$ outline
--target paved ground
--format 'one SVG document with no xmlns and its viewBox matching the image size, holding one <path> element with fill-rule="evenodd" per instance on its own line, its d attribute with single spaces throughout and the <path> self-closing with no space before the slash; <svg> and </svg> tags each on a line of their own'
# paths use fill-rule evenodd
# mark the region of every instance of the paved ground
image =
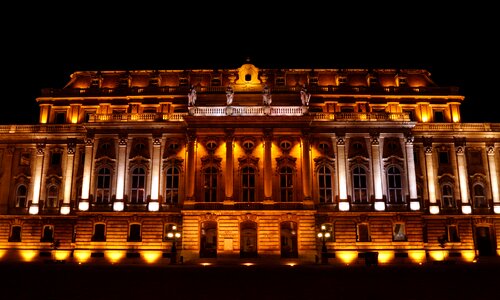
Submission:
<svg viewBox="0 0 500 300">
<path fill-rule="evenodd" d="M 483 262 L 475 264 L 433 264 L 397 266 L 368 266 L 300 265 L 292 266 L 272 264 L 265 264 L 249 266 L 228 263 L 206 266 L 195 264 L 151 266 L 127 265 L 82 265 L 63 263 L 18 263 L 0 264 L 0 299 L 80 300 L 169 299 L 251 299 L 258 300 L 307 299 L 399 299 L 440 299 L 465 299 L 469 300 L 482 299 L 500 299 L 500 264 Z"/>
</svg>

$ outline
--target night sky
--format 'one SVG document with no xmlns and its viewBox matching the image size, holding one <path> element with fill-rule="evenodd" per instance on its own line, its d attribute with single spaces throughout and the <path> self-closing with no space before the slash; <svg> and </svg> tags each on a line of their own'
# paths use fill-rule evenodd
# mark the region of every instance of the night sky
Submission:
<svg viewBox="0 0 500 300">
<path fill-rule="evenodd" d="M 423 3 L 410 8 L 377 6 L 360 9 L 361 4 L 350 7 L 325 7 L 323 2 L 309 1 L 301 6 L 285 2 L 287 9 L 279 6 L 274 8 L 255 2 L 239 7 L 206 5 L 201 7 L 190 4 L 167 7 L 136 5 L 128 7 L 122 2 L 113 7 L 95 6 L 88 4 L 77 7 L 31 7 L 37 14 L 27 14 L 20 8 L 11 11 L 12 21 L 4 25 L 3 60 L 2 101 L 9 106 L 0 110 L 0 124 L 34 124 L 39 120 L 35 99 L 43 88 L 61 88 L 67 83 L 71 72 L 89 70 L 236 68 L 245 62 L 246 57 L 259 68 L 413 68 L 430 70 L 432 79 L 440 86 L 457 86 L 466 98 L 462 105 L 463 122 L 500 122 L 499 110 L 492 109 L 499 101 L 496 91 L 500 48 L 494 45 L 498 36 L 493 18 L 488 18 L 494 9 L 456 6 L 439 8 Z"/>
</svg>

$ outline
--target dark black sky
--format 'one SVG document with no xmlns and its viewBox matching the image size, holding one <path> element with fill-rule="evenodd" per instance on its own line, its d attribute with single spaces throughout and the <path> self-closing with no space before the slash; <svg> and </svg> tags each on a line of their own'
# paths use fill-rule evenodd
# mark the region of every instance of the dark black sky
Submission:
<svg viewBox="0 0 500 300">
<path fill-rule="evenodd" d="M 3 25 L 4 39 L 2 45 L 4 72 L 2 101 L 10 107 L 0 110 L 0 124 L 22 124 L 37 123 L 38 115 L 35 99 L 44 87 L 61 88 L 67 83 L 72 72 L 82 70 L 98 70 L 196 68 L 234 68 L 240 66 L 248 56 L 257 67 L 308 68 L 422 68 L 430 71 L 435 82 L 442 86 L 458 86 L 466 99 L 462 106 L 463 122 L 500 122 L 499 111 L 492 108 L 500 102 L 496 94 L 499 59 L 498 34 L 492 8 L 468 6 L 436 7 L 431 3 L 413 3 L 404 8 L 399 5 L 364 7 L 361 3 L 346 7 L 336 7 L 323 1 L 309 1 L 300 5 L 287 2 L 274 3 L 275 7 L 267 7 L 272 3 L 240 2 L 235 8 L 231 5 L 219 6 L 212 4 L 177 3 L 161 6 L 146 1 L 128 6 L 122 1 L 108 7 L 80 3 L 77 7 L 49 7 L 45 4 L 30 8 L 35 14 L 27 14 L 21 7 L 10 12 L 12 20 Z"/>
</svg>

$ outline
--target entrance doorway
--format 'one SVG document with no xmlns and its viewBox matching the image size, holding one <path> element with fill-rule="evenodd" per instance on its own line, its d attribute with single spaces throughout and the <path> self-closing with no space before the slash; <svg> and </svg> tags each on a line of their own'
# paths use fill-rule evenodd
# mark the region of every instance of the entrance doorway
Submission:
<svg viewBox="0 0 500 300">
<path fill-rule="evenodd" d="M 201 224 L 200 241 L 200 258 L 213 258 L 217 257 L 217 223 L 213 221 L 208 221 Z"/>
<path fill-rule="evenodd" d="M 478 252 L 479 256 L 492 256 L 496 254 L 496 243 L 494 242 L 493 235 L 489 226 L 479 226 L 475 228 L 476 238 L 476 245 Z"/>
<path fill-rule="evenodd" d="M 297 235 L 297 223 L 291 221 L 281 222 L 280 227 L 281 253 L 281 258 L 298 258 Z"/>
<path fill-rule="evenodd" d="M 240 228 L 240 257 L 245 258 L 254 257 L 258 257 L 257 244 L 257 223 L 250 221 L 246 221 L 241 223 Z"/>
</svg>

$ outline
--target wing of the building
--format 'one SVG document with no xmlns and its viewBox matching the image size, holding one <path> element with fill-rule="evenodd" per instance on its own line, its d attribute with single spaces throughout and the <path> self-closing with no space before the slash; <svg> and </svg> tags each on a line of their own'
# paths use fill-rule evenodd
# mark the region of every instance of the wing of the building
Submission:
<svg viewBox="0 0 500 300">
<path fill-rule="evenodd" d="M 0 125 L 0 260 L 38 260 L 46 257 L 78 262 L 107 261 L 142 261 L 152 263 L 170 262 L 173 256 L 184 261 L 215 257 L 295 260 L 301 262 L 357 263 L 377 256 L 380 263 L 412 263 L 448 259 L 471 261 L 478 256 L 497 255 L 500 225 L 500 123 L 461 123 L 460 106 L 464 98 L 456 87 L 437 87 L 426 70 L 400 69 L 263 69 L 248 62 L 237 68 L 227 69 L 80 71 L 73 73 L 67 85 L 59 89 L 44 89 L 36 100 L 40 108 L 39 125 Z"/>
</svg>

